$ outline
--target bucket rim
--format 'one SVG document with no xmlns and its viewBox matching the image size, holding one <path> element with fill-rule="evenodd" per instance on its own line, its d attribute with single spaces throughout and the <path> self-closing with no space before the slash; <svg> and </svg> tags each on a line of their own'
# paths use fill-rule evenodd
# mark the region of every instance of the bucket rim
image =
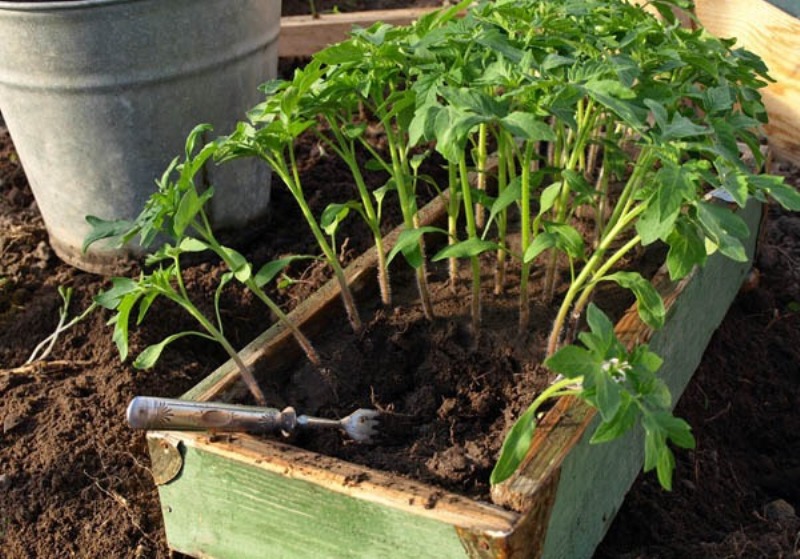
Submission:
<svg viewBox="0 0 800 559">
<path fill-rule="evenodd" d="M 97 6 L 121 4 L 145 1 L 146 0 L 64 0 L 34 1 L 18 0 L 20 1 L 0 0 L 0 11 L 15 12 L 48 12 L 86 9 Z"/>
</svg>

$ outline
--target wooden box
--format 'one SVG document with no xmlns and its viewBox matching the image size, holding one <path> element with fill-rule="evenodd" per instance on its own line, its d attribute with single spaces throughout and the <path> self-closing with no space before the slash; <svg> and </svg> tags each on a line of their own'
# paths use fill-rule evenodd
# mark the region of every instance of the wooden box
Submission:
<svg viewBox="0 0 800 559">
<path fill-rule="evenodd" d="M 595 424 L 595 411 L 576 399 L 561 399 L 542 421 L 526 463 L 498 494 L 519 513 L 492 503 L 478 502 L 415 482 L 357 466 L 277 442 L 244 435 L 213 440 L 205 433 L 152 432 L 147 436 L 170 548 L 196 557 L 231 558 L 272 558 L 305 557 L 338 559 L 363 557 L 422 558 L 589 558 L 606 531 L 643 464 L 643 433 L 639 429 L 610 444 L 589 445 Z M 675 284 L 660 272 L 655 281 L 669 311 L 666 326 L 654 333 L 641 323 L 633 308 L 617 323 L 617 334 L 628 343 L 647 341 L 665 361 L 660 372 L 677 400 L 693 374 L 711 336 L 723 318 L 750 266 L 715 255 L 709 258 L 708 265 Z M 284 366 L 298 352 L 290 335 L 278 325 L 265 332 L 240 353 L 244 361 L 259 368 Z M 320 328 L 329 312 L 340 312 L 336 286 L 332 282 L 292 313 L 308 333 Z M 236 368 L 229 361 L 184 396 L 201 401 L 219 399 L 236 381 Z M 372 278 L 375 252 L 368 252 L 347 268 L 347 275 L 357 290 Z M 761 207 L 753 202 L 742 214 L 753 232 L 757 231 Z M 444 209 L 440 199 L 424 209 L 423 221 L 433 221 Z M 748 248 L 752 255 L 756 234 L 752 234 Z"/>
</svg>

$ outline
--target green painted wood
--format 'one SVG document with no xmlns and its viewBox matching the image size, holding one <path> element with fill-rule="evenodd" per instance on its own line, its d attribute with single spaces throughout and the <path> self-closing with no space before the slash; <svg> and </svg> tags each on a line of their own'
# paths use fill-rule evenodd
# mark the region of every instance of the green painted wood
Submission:
<svg viewBox="0 0 800 559">
<path fill-rule="evenodd" d="M 554 559 L 571 559 L 590 558 L 605 534 L 643 464 L 643 430 L 637 429 L 615 442 L 590 446 L 589 441 L 599 421 L 597 417 L 563 463 L 555 504 L 549 521 L 543 557 Z M 714 332 L 723 319 L 749 268 L 749 264 L 734 262 L 720 255 L 713 255 L 703 269 L 698 270 L 670 311 L 665 327 L 654 334 L 649 343 L 652 350 L 665 359 L 660 372 L 674 396 L 681 395 L 693 375 Z M 757 231 L 761 210 L 760 204 L 752 203 L 742 214 L 753 232 Z M 754 253 L 756 236 L 754 232 L 747 247 L 750 257 Z M 677 471 L 677 477 L 686 472 Z"/>
<path fill-rule="evenodd" d="M 800 0 L 767 0 L 767 2 L 777 7 L 787 13 L 795 17 L 800 18 Z"/>
<path fill-rule="evenodd" d="M 389 558 L 430 559 L 464 558 L 466 554 L 455 529 L 449 524 L 327 490 L 309 482 L 285 477 L 236 460 L 191 447 L 183 447 L 184 467 L 178 479 L 159 488 L 168 541 L 173 549 L 197 557 L 237 559 L 280 559 L 284 558 L 345 559 Z"/>
</svg>

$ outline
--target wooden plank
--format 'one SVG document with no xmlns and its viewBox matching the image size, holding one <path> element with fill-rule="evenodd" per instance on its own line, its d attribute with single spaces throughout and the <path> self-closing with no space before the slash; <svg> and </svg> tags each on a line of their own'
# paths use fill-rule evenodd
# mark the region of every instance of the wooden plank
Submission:
<svg viewBox="0 0 800 559">
<path fill-rule="evenodd" d="M 696 14 L 704 26 L 712 33 L 721 37 L 736 37 L 739 45 L 751 50 L 763 58 L 770 70 L 770 75 L 777 81 L 763 89 L 763 99 L 770 118 L 770 124 L 765 127 L 770 145 L 778 157 L 800 165 L 800 67 L 797 57 L 800 52 L 800 19 L 763 0 L 696 0 Z M 794 2 L 796 11 L 798 2 Z"/>
<path fill-rule="evenodd" d="M 769 3 L 777 7 L 787 13 L 797 18 L 800 18 L 800 2 L 797 0 L 768 0 Z"/>
<path fill-rule="evenodd" d="M 556 501 L 550 515 L 542 557 L 590 557 L 607 530 L 626 494 L 643 465 L 643 433 L 640 428 L 611 443 L 592 446 L 589 441 L 599 420 L 594 409 L 575 399 L 561 399 L 543 419 L 529 455 L 521 470 L 493 494 L 502 503 L 525 510 L 538 508 L 541 488 L 547 486 L 552 476 L 559 476 Z M 722 320 L 750 265 L 736 262 L 717 254 L 710 258 L 705 268 L 696 270 L 691 277 L 674 284 L 662 273 L 656 284 L 663 296 L 668 310 L 668 318 L 664 329 L 654 332 L 641 323 L 634 309 L 629 310 L 616 326 L 617 335 L 628 344 L 648 342 L 652 350 L 666 359 L 660 373 L 677 400 L 691 378 L 714 331 Z M 757 226 L 761 215 L 760 205 L 754 202 L 741 214 L 753 232 L 746 247 L 751 258 L 755 248 Z"/>
<path fill-rule="evenodd" d="M 511 530 L 517 515 L 461 497 L 440 495 L 432 501 L 430 487 L 374 472 L 279 443 L 267 443 L 245 436 L 234 442 L 210 442 L 203 434 L 164 434 L 166 441 L 180 446 L 185 461 L 178 479 L 159 487 L 168 540 L 173 549 L 198 557 L 253 558 L 309 557 L 322 558 L 376 557 L 419 558 L 461 558 L 466 553 L 454 525 L 470 527 L 502 540 Z"/>
<path fill-rule="evenodd" d="M 318 19 L 307 15 L 297 16 L 286 16 L 281 19 L 281 30 L 279 44 L 279 57 L 306 57 L 330 45 L 345 39 L 354 26 L 367 27 L 375 22 L 380 21 L 396 25 L 405 25 L 432 11 L 432 8 L 410 8 L 406 9 L 380 10 L 333 14 L 322 14 Z"/>
</svg>

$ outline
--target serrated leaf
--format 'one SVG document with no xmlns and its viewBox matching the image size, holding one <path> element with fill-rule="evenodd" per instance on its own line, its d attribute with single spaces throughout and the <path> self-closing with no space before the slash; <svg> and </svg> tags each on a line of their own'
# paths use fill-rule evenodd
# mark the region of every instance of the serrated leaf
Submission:
<svg viewBox="0 0 800 559">
<path fill-rule="evenodd" d="M 624 288 L 632 291 L 637 301 L 637 310 L 640 317 L 647 325 L 655 329 L 660 329 L 664 324 L 666 312 L 662 298 L 652 284 L 644 278 L 637 272 L 631 272 L 619 271 L 602 278 L 603 281 L 612 281 Z"/>
<path fill-rule="evenodd" d="M 795 186 L 785 184 L 783 177 L 767 175 L 752 175 L 748 178 L 748 182 L 756 189 L 762 191 L 773 198 L 783 207 L 792 211 L 800 211 L 800 193 Z"/>
<path fill-rule="evenodd" d="M 500 124 L 514 136 L 520 138 L 530 141 L 555 141 L 555 134 L 550 126 L 535 114 L 518 111 L 515 111 L 500 119 Z"/>
<path fill-rule="evenodd" d="M 601 361 L 587 350 L 573 345 L 568 345 L 560 349 L 546 360 L 544 363 L 551 371 L 561 374 L 568 378 L 589 377 L 601 371 Z"/>
<path fill-rule="evenodd" d="M 106 239 L 118 238 L 130 232 L 136 227 L 134 222 L 127 220 L 104 220 L 95 216 L 89 215 L 84 218 L 92 228 L 89 233 L 85 238 L 82 245 L 82 252 L 86 252 L 91 245 L 101 240 Z M 122 246 L 123 243 L 119 242 L 112 244 L 116 247 Z"/>
<path fill-rule="evenodd" d="M 748 258 L 743 245 L 740 239 L 746 239 L 749 235 L 749 230 L 746 223 L 737 215 L 727 208 L 710 203 L 700 201 L 696 204 L 697 216 L 699 222 L 710 239 L 719 249 L 722 254 L 736 261 L 746 262 Z"/>
<path fill-rule="evenodd" d="M 630 396 L 624 395 L 615 415 L 610 420 L 602 421 L 597 428 L 590 441 L 591 444 L 597 444 L 611 441 L 616 439 L 623 435 L 631 429 L 635 423 L 638 413 L 638 408 L 632 404 Z"/>
<path fill-rule="evenodd" d="M 671 279 L 678 280 L 688 275 L 696 265 L 702 267 L 708 258 L 703 238 L 692 223 L 681 220 L 677 220 L 675 227 L 666 240 L 669 247 L 666 263 Z"/>
</svg>

